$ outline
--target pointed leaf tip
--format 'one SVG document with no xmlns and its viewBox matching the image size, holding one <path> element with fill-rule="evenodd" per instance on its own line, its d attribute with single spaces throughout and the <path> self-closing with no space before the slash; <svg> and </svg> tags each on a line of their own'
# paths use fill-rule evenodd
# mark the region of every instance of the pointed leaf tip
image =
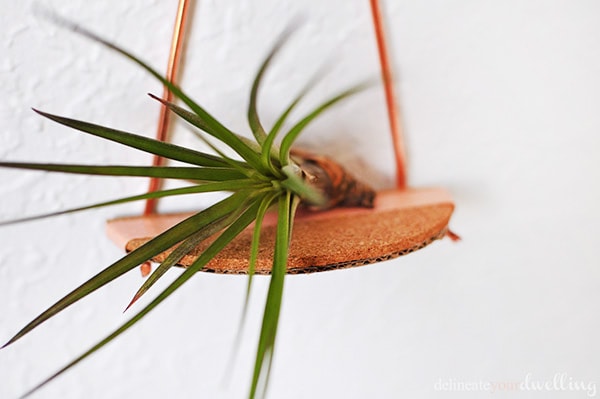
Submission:
<svg viewBox="0 0 600 399">
<path fill-rule="evenodd" d="M 147 93 L 148 96 L 154 99 L 163 103 L 167 102 L 161 98 L 157 96 L 152 93 L 148 92 L 150 93 Z"/>
<path fill-rule="evenodd" d="M 51 119 L 54 119 L 51 117 L 55 116 L 51 114 L 47 112 L 46 112 L 34 107 L 31 107 L 32 110 L 38 114 L 44 117 Z"/>
<path fill-rule="evenodd" d="M 138 292 L 132 299 L 131 301 L 124 310 L 123 313 L 127 312 L 127 311 L 141 296 Z"/>
<path fill-rule="evenodd" d="M 9 346 L 10 346 L 20 338 L 21 338 L 22 335 L 20 334 L 16 334 L 5 343 L 1 346 L 0 345 L 0 350 L 1 350 Z"/>
</svg>

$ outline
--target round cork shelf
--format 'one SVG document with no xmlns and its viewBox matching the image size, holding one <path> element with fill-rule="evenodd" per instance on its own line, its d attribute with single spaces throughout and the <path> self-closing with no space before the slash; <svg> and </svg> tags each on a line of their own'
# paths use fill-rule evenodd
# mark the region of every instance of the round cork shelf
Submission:
<svg viewBox="0 0 600 399">
<path fill-rule="evenodd" d="M 301 208 L 295 219 L 287 266 L 289 274 L 309 273 L 360 266 L 393 258 L 421 249 L 432 242 L 445 236 L 454 205 L 450 195 L 442 188 L 380 191 L 377 195 L 374 209 L 354 208 L 339 208 L 323 212 L 312 212 Z M 120 246 L 131 252 L 154 236 L 193 214 L 187 213 L 120 218 L 108 221 L 107 228 L 109 236 Z M 245 274 L 247 270 L 252 230 L 251 225 L 202 269 L 207 272 L 238 274 Z M 276 215 L 267 215 L 263 224 L 259 255 L 256 268 L 257 274 L 269 274 L 272 264 L 275 233 Z M 179 265 L 189 266 L 212 240 L 208 239 L 183 258 Z M 169 250 L 152 259 L 157 262 L 164 260 Z"/>
</svg>

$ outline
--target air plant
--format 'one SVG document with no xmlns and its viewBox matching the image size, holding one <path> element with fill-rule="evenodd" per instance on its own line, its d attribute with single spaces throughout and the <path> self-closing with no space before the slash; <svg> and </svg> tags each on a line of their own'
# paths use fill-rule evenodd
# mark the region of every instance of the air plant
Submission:
<svg viewBox="0 0 600 399">
<path fill-rule="evenodd" d="M 272 60 L 290 34 L 289 30 L 281 36 L 263 62 L 252 84 L 247 117 L 254 139 L 249 139 L 232 132 L 187 95 L 181 88 L 169 82 L 157 71 L 135 56 L 84 28 L 56 17 L 58 23 L 121 54 L 148 72 L 165 85 L 187 108 L 153 97 L 196 129 L 197 135 L 214 150 L 216 154 L 209 154 L 103 126 L 35 110 L 38 114 L 67 127 L 149 153 L 186 164 L 186 166 L 109 166 L 12 162 L 0 162 L 0 167 L 95 175 L 160 177 L 194 182 L 191 186 L 157 191 L 54 213 L 19 219 L 0 223 L 4 225 L 133 201 L 210 192 L 230 192 L 229 196 L 179 223 L 113 263 L 51 306 L 23 328 L 3 346 L 12 344 L 64 309 L 143 263 L 166 251 L 172 250 L 136 292 L 129 306 L 149 290 L 154 283 L 200 243 L 206 240 L 210 243 L 194 262 L 151 302 L 115 331 L 25 394 L 27 396 L 92 354 L 134 325 L 199 271 L 246 228 L 253 229 L 247 272 L 249 276 L 246 297 L 247 304 L 258 254 L 263 217 L 273 208 L 277 215 L 276 235 L 270 280 L 249 396 L 264 395 L 268 374 L 273 356 L 285 277 L 287 260 L 296 209 L 301 205 L 318 210 L 339 206 L 373 206 L 374 191 L 357 181 L 330 159 L 291 149 L 294 142 L 309 123 L 332 106 L 369 86 L 365 83 L 354 86 L 325 101 L 285 132 L 281 130 L 292 111 L 311 87 L 314 81 L 298 94 L 268 131 L 263 127 L 257 112 L 257 96 L 262 78 Z M 218 148 L 218 144 L 226 145 L 237 154 L 235 158 L 227 156 Z"/>
</svg>

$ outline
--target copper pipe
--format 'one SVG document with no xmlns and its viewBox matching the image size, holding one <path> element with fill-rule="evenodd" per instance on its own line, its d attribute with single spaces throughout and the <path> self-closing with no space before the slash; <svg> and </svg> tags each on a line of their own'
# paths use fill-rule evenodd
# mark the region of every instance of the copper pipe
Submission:
<svg viewBox="0 0 600 399">
<path fill-rule="evenodd" d="M 398 189 L 404 189 L 407 184 L 405 147 L 403 137 L 403 129 L 399 109 L 394 90 L 394 84 L 386 42 L 382 15 L 378 0 L 370 0 L 371 7 L 375 32 L 379 54 L 379 59 L 381 67 L 381 73 L 384 86 L 385 96 L 392 139 L 396 161 L 396 184 Z"/>
<path fill-rule="evenodd" d="M 166 78 L 170 83 L 176 83 L 177 75 L 179 68 L 184 38 L 184 30 L 187 19 L 188 8 L 190 1 L 186 0 L 179 0 L 178 8 L 173 33 L 167 69 Z M 169 128 L 170 114 L 165 106 L 161 106 L 156 138 L 161 141 L 167 141 L 167 137 Z M 148 199 L 146 202 L 144 215 L 148 215 L 156 213 L 157 199 Z M 161 189 L 162 183 L 162 179 L 156 178 L 151 178 L 148 190 L 148 192 L 153 192 Z M 165 85 L 163 90 L 163 94 L 162 98 L 166 101 L 172 102 L 173 95 Z M 153 159 L 153 166 L 160 166 L 164 164 L 164 158 L 155 155 Z"/>
</svg>

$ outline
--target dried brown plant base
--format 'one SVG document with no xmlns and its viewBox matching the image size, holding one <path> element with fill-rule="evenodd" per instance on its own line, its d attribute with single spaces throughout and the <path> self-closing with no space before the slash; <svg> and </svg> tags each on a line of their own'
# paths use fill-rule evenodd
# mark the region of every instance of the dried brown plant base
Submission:
<svg viewBox="0 0 600 399">
<path fill-rule="evenodd" d="M 288 262 L 288 273 L 295 274 L 316 272 L 360 266 L 390 259 L 421 249 L 432 242 L 445 236 L 454 205 L 449 194 L 444 189 L 410 189 L 401 191 L 395 190 L 378 192 L 374 209 L 354 208 L 338 208 L 324 212 L 299 211 L 294 222 L 294 227 Z M 191 214 L 171 214 L 121 218 L 109 221 L 107 227 L 109 236 L 120 246 L 131 252 L 154 236 Z M 202 271 L 218 273 L 239 274 L 247 273 L 249 251 L 253 229 L 249 228 L 241 234 L 207 265 Z M 256 267 L 256 274 L 269 274 L 272 266 L 276 218 L 272 215 L 267 215 L 262 228 L 260 251 Z M 212 240 L 207 240 L 182 259 L 180 265 L 189 266 Z M 152 260 L 160 263 L 168 255 L 168 250 Z"/>
</svg>

